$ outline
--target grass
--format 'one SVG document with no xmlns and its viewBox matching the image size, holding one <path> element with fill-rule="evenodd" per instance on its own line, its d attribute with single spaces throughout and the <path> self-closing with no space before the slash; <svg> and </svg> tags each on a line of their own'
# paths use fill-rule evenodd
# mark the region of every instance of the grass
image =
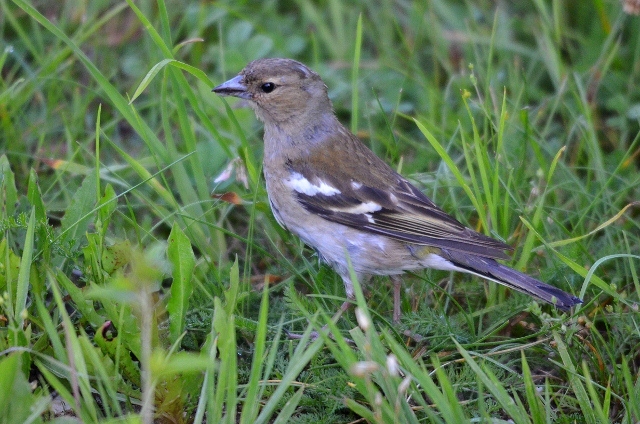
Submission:
<svg viewBox="0 0 640 424">
<path fill-rule="evenodd" d="M 542 422 L 633 423 L 640 421 L 639 319 L 640 89 L 640 33 L 636 17 L 625 14 L 617 1 L 500 3 L 455 1 L 293 2 L 45 2 L 0 0 L 0 195 L 0 388 L 0 422 L 68 422 L 74 416 L 85 422 L 296 422 Z M 581 297 L 586 301 L 569 315 L 473 277 L 434 271 L 405 275 L 401 324 L 391 324 L 391 283 L 380 277 L 357 289 L 357 308 L 334 323 L 330 318 L 345 298 L 341 280 L 298 240 L 278 226 L 270 212 L 261 175 L 261 127 L 251 112 L 214 96 L 209 89 L 237 73 L 250 59 L 289 56 L 311 65 L 327 83 L 337 114 L 380 156 L 414 181 L 428 196 L 467 225 L 516 247 L 511 265 Z M 332 336 L 309 341 L 310 332 L 327 324 Z M 303 335 L 299 341 L 286 338 L 287 331 Z"/>
</svg>

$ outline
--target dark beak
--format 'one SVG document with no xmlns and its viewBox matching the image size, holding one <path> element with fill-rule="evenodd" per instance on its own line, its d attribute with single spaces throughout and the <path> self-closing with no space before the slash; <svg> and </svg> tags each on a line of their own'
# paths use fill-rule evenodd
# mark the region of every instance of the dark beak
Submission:
<svg viewBox="0 0 640 424">
<path fill-rule="evenodd" d="M 224 96 L 231 96 L 240 98 L 245 99 L 249 99 L 250 95 L 247 90 L 247 86 L 243 84 L 243 76 L 239 75 L 215 87 L 212 91 L 219 95 Z"/>
</svg>

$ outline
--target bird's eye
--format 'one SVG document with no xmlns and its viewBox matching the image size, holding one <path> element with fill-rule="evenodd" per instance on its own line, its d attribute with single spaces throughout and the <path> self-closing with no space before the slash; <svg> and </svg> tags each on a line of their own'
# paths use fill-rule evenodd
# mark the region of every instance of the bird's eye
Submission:
<svg viewBox="0 0 640 424">
<path fill-rule="evenodd" d="M 269 93 L 273 91 L 276 87 L 277 86 L 273 83 L 271 82 L 267 82 L 261 85 L 261 90 L 265 93 Z"/>
</svg>

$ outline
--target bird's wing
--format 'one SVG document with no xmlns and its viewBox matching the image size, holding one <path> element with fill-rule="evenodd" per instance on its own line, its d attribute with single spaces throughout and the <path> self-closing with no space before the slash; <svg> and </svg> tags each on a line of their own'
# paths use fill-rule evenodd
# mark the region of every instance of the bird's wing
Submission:
<svg viewBox="0 0 640 424">
<path fill-rule="evenodd" d="M 509 258 L 503 251 L 512 249 L 509 245 L 469 229 L 439 208 L 425 195 L 408 181 L 389 167 L 352 135 L 354 139 L 345 152 L 345 145 L 339 146 L 337 150 L 343 154 L 352 154 L 354 159 L 349 170 L 339 170 L 332 166 L 332 144 L 325 144 L 323 148 L 324 154 L 313 154 L 314 164 L 304 158 L 286 163 L 290 174 L 288 184 L 296 194 L 298 202 L 308 211 L 331 221 L 372 233 L 386 236 L 400 241 L 443 248 L 485 257 L 504 259 Z"/>
</svg>

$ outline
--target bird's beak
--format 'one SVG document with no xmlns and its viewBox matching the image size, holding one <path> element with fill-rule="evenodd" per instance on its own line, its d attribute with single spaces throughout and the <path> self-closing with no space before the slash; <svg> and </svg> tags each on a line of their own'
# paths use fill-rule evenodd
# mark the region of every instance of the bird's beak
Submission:
<svg viewBox="0 0 640 424">
<path fill-rule="evenodd" d="M 232 96 L 244 99 L 249 99 L 250 95 L 247 90 L 247 86 L 243 84 L 243 75 L 237 75 L 237 76 L 219 85 L 212 90 L 214 93 L 224 96 Z"/>
</svg>

